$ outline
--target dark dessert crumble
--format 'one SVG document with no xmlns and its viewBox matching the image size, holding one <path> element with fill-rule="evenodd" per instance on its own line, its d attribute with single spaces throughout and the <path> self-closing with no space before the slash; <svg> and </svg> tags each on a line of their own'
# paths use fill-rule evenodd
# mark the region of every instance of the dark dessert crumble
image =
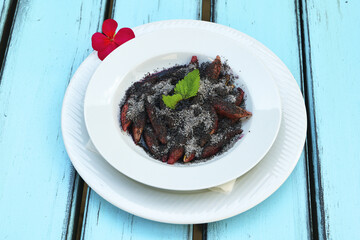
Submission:
<svg viewBox="0 0 360 240">
<path fill-rule="evenodd" d="M 199 63 L 196 56 L 193 56 L 189 64 L 169 68 L 159 72 L 147 75 L 141 80 L 133 84 L 126 92 L 125 98 L 120 105 L 121 109 L 121 124 L 123 131 L 127 131 L 132 135 L 134 142 L 154 158 L 170 164 L 177 162 L 185 162 L 206 160 L 229 149 L 241 137 L 241 120 L 251 117 L 251 113 L 245 110 L 244 91 L 234 86 L 235 76 L 227 64 L 222 64 L 219 56 L 212 62 Z M 178 102 L 175 109 L 168 108 L 162 100 L 162 95 L 172 95 L 176 84 L 194 69 L 199 69 L 200 75 L 200 86 L 196 96 Z"/>
</svg>

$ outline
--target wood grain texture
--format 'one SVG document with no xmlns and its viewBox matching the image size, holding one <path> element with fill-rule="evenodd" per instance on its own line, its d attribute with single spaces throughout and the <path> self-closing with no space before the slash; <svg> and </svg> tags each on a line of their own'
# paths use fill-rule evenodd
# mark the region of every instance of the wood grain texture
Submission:
<svg viewBox="0 0 360 240">
<path fill-rule="evenodd" d="M 7 55 L 1 77 L 0 94 L 0 151 L 1 155 L 0 168 L 0 214 L 1 218 L 0 231 L 0 239 L 63 239 L 72 237 L 72 226 L 74 211 L 73 202 L 78 180 L 64 148 L 60 128 L 60 116 L 63 96 L 69 80 L 78 66 L 91 50 L 90 35 L 96 31 L 103 20 L 105 2 L 101 1 L 61 0 L 63 1 L 20 0 L 17 5 L 14 23 L 8 48 Z"/>
<path fill-rule="evenodd" d="M 310 225 L 309 223 L 306 166 L 305 157 L 303 153 L 294 171 L 286 182 L 270 197 L 262 203 L 248 211 L 232 218 L 214 223 L 208 224 L 208 230 L 207 235 L 208 239 L 296 239 L 310 239 Z M 301 87 L 301 64 L 298 31 L 298 15 L 296 11 L 296 4 L 292 1 L 274 1 L 260 0 L 252 1 L 248 0 L 244 1 L 230 0 L 216 0 L 214 7 L 214 21 L 237 29 L 255 38 L 260 41 L 268 47 L 284 61 Z"/>
<path fill-rule="evenodd" d="M 319 239 L 359 239 L 360 213 L 360 183 L 359 179 L 360 161 L 359 143 L 360 139 L 360 129 L 357 125 L 360 121 L 360 97 L 359 93 L 360 83 L 358 79 L 360 75 L 360 17 L 358 13 L 360 8 L 360 1 L 342 0 L 324 2 L 311 0 L 303 3 L 305 26 L 305 48 L 307 55 L 306 60 L 308 84 L 310 115 L 313 139 L 312 147 L 316 188 L 317 212 L 319 227 Z M 341 116 L 336 116 L 335 111 L 341 112 Z"/>
<path fill-rule="evenodd" d="M 0 39 L 2 39 L 3 30 L 6 20 L 10 6 L 11 2 L 10 0 L 0 0 Z"/>
<path fill-rule="evenodd" d="M 137 217 L 121 210 L 113 206 L 100 197 L 90 189 L 88 196 L 87 205 L 85 211 L 82 234 L 82 239 L 145 239 L 147 240 L 152 239 L 156 240 L 165 239 L 191 239 L 192 235 L 192 226 L 188 225 L 176 225 L 159 223 Z M 188 0 L 182 1 L 178 1 L 138 0 L 134 1 L 116 0 L 113 6 L 113 18 L 119 23 L 119 27 L 134 27 L 148 22 L 171 19 L 199 19 L 201 10 L 201 1 Z"/>
<path fill-rule="evenodd" d="M 184 0 L 180 1 L 174 0 L 135 0 L 131 1 L 125 0 L 114 0 L 113 11 L 113 18 L 119 22 L 119 26 L 123 26 L 134 27 L 150 22 L 173 19 L 201 19 L 201 7 L 202 3 L 201 0 Z"/>
<path fill-rule="evenodd" d="M 192 233 L 192 227 L 190 226 L 160 223 L 137 217 L 124 211 L 120 210 L 109 203 L 89 188 L 87 202 L 85 209 L 84 221 L 82 239 L 119 239 L 123 240 L 127 239 L 146 240 L 166 240 L 164 239 L 173 240 L 186 240 L 191 239 Z"/>
</svg>

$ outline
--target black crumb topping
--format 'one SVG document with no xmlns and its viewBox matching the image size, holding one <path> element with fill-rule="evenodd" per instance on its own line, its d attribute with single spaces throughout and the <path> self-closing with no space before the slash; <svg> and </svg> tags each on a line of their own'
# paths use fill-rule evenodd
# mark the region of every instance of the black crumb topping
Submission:
<svg viewBox="0 0 360 240">
<path fill-rule="evenodd" d="M 191 63 L 187 65 L 178 65 L 152 74 L 148 74 L 142 79 L 136 82 L 127 90 L 124 98 L 120 104 L 120 110 L 125 104 L 129 104 L 127 111 L 120 114 L 126 114 L 126 119 L 132 122 L 132 127 L 128 128 L 129 135 L 134 135 L 134 131 L 138 131 L 137 127 L 142 119 L 145 123 L 141 138 L 137 145 L 141 147 L 151 156 L 162 161 L 166 161 L 174 155 L 182 155 L 177 162 L 181 163 L 188 157 L 193 156 L 192 162 L 197 162 L 209 159 L 226 151 L 240 138 L 241 132 L 241 119 L 232 119 L 221 114 L 214 107 L 215 104 L 231 105 L 230 109 L 239 107 L 244 108 L 244 101 L 237 102 L 239 96 L 242 92 L 242 89 L 235 87 L 234 82 L 237 78 L 227 64 L 222 64 L 220 73 L 216 79 L 209 77 L 209 71 L 213 71 L 211 62 L 205 62 L 200 65 L 197 63 Z M 177 82 L 184 78 L 186 74 L 195 69 L 198 68 L 200 73 L 200 87 L 197 96 L 179 102 L 174 110 L 167 107 L 162 100 L 162 95 L 172 95 Z"/>
</svg>

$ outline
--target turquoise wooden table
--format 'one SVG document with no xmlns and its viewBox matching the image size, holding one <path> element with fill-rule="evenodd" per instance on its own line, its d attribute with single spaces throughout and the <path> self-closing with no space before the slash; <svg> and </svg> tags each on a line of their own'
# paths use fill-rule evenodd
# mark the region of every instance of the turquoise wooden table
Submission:
<svg viewBox="0 0 360 240">
<path fill-rule="evenodd" d="M 0 50 L 1 67 L 0 92 L 0 239 L 222 239 L 359 239 L 360 225 L 360 155 L 358 150 L 360 142 L 360 79 L 360 1 L 350 0 L 325 1 L 305 0 L 286 1 L 266 0 L 180 0 L 102 0 L 96 1 L 74 0 L 0 0 L 1 13 L 0 22 L 1 45 Z M 308 112 L 308 134 L 305 149 L 294 171 L 281 188 L 265 201 L 247 212 L 223 221 L 200 225 L 173 225 L 154 222 L 131 215 L 109 204 L 89 188 L 76 173 L 65 151 L 60 130 L 60 118 L 62 102 L 67 85 L 79 65 L 92 50 L 90 36 L 101 29 L 102 21 L 107 18 L 113 18 L 122 26 L 134 27 L 149 22 L 168 19 L 201 19 L 215 22 L 235 28 L 261 41 L 283 60 L 291 71 L 303 92 Z"/>
</svg>

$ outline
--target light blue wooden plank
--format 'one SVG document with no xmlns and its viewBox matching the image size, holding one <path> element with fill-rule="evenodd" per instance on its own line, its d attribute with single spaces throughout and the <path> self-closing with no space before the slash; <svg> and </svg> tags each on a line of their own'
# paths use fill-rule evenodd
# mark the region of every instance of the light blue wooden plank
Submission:
<svg viewBox="0 0 360 240">
<path fill-rule="evenodd" d="M 140 218 L 127 213 L 111 205 L 101 198 L 91 190 L 86 209 L 83 226 L 83 239 L 100 239 L 98 238 L 120 239 L 187 239 L 191 238 L 192 227 L 188 225 L 175 225 L 158 223 Z M 113 18 L 118 21 L 120 27 L 127 26 L 134 27 L 150 21 L 154 21 L 170 19 L 199 19 L 201 10 L 201 1 L 188 0 L 184 1 L 159 1 L 155 0 L 121 1 L 117 0 L 114 5 Z"/>
<path fill-rule="evenodd" d="M 63 145 L 60 128 L 60 118 L 62 101 L 68 81 L 82 60 L 92 51 L 90 38 L 92 33 L 99 29 L 99 25 L 103 20 L 105 1 L 84 1 L 78 0 L 46 1 L 38 0 L 30 1 L 20 0 L 17 6 L 14 25 L 2 74 L 0 89 L 0 212 L 1 219 L 0 230 L 0 239 L 63 239 L 71 237 L 71 227 L 73 207 L 73 191 L 76 187 L 75 172 L 68 158 Z"/>
<path fill-rule="evenodd" d="M 358 125 L 360 121 L 360 97 L 359 93 L 360 87 L 359 77 L 360 73 L 360 18 L 359 13 L 360 1 L 343 0 L 323 2 L 310 0 L 312 1 L 303 2 L 306 32 L 305 39 L 306 47 L 308 88 L 309 96 L 313 142 L 312 146 L 316 187 L 317 213 L 319 225 L 318 231 L 321 239 L 358 239 L 360 222 L 360 183 L 359 179 L 360 165 L 360 155 L 359 151 L 360 131 Z"/>
<path fill-rule="evenodd" d="M 130 1 L 126 0 L 115 0 L 113 8 L 113 16 L 118 22 L 120 26 L 124 26 L 133 27 L 141 25 L 150 22 L 173 19 L 201 19 L 201 0 L 184 0 L 180 1 L 174 0 L 134 0 Z"/>
<path fill-rule="evenodd" d="M 3 30 L 8 13 L 11 2 L 10 0 L 0 0 L 0 39 L 2 38 Z"/>
<path fill-rule="evenodd" d="M 89 188 L 87 203 L 85 209 L 84 222 L 83 226 L 85 230 L 82 235 L 82 239 L 120 239 L 125 240 L 125 239 L 148 240 L 154 239 L 155 240 L 163 240 L 167 239 L 172 240 L 187 240 L 192 238 L 192 227 L 190 226 L 160 223 L 140 218 L 118 209 L 102 198 Z"/>
<path fill-rule="evenodd" d="M 261 204 L 246 212 L 230 219 L 208 224 L 208 239 L 284 239 L 288 240 L 293 239 L 310 239 L 307 193 L 306 170 L 306 165 L 305 158 L 303 153 L 296 168 L 287 181 L 270 197 Z M 216 0 L 215 5 L 214 20 L 219 23 L 230 26 L 243 32 L 257 39 L 263 43 L 282 59 L 289 68 L 301 87 L 301 82 L 300 51 L 298 43 L 298 20 L 294 1 L 278 1 L 258 0 L 254 1 L 220 0 Z"/>
</svg>

